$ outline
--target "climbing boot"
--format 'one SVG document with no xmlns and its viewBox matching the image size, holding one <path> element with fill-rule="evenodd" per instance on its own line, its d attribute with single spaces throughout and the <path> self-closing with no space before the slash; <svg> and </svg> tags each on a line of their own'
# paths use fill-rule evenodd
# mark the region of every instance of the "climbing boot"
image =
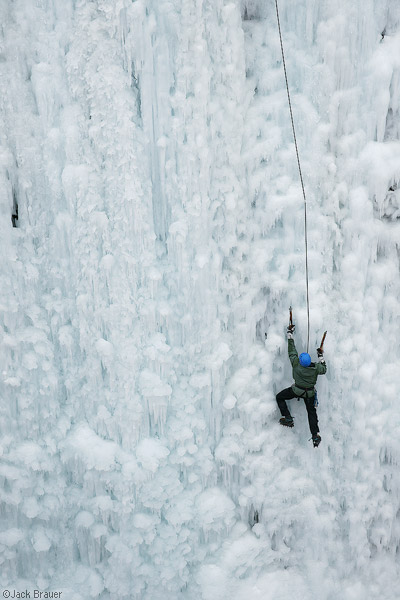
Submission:
<svg viewBox="0 0 400 600">
<path fill-rule="evenodd" d="M 292 428 L 294 426 L 294 422 L 292 417 L 282 417 L 279 422 L 280 422 L 281 425 Z"/>
<path fill-rule="evenodd" d="M 318 434 L 316 434 L 312 436 L 313 445 L 314 447 L 318 447 L 321 441 L 321 436 Z"/>
</svg>

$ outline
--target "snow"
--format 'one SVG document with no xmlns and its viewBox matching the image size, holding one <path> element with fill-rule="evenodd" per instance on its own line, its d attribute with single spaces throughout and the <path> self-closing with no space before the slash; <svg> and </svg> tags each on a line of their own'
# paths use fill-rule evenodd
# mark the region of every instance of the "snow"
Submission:
<svg viewBox="0 0 400 600">
<path fill-rule="evenodd" d="M 225 527 L 229 528 L 234 522 L 235 505 L 229 497 L 218 488 L 210 488 L 200 494 L 196 501 L 197 515 L 197 520 L 200 528 L 207 532 L 211 530 L 220 533 Z"/>
<path fill-rule="evenodd" d="M 14 528 L 1 532 L 0 537 L 0 544 L 4 545 L 8 547 L 11 547 L 17 544 L 24 538 L 24 534 L 21 530 Z"/>
<path fill-rule="evenodd" d="M 35 551 L 38 552 L 47 552 L 51 546 L 51 543 L 46 534 L 43 530 L 38 530 L 33 534 L 32 545 Z"/>
<path fill-rule="evenodd" d="M 305 349 L 307 316 L 304 270 L 304 209 L 291 128 L 273 0 L 112 0 L 35 2 L 17 0 L 0 5 L 0 240 L 0 398 L 0 585 L 5 589 L 63 590 L 63 597 L 142 600 L 277 598 L 281 600 L 319 598 L 326 600 L 397 599 L 400 537 L 398 329 L 400 324 L 399 246 L 400 222 L 400 8 L 396 0 L 278 0 L 288 75 L 307 199 L 312 358 L 326 328 L 327 375 L 318 381 L 321 447 L 312 449 L 304 404 L 291 401 L 295 430 L 282 431 L 274 395 L 292 382 L 284 335 L 289 305 L 293 305 L 298 350 Z M 18 202 L 17 228 L 12 226 L 11 213 Z"/>
<path fill-rule="evenodd" d="M 163 461 L 171 452 L 156 439 L 142 439 L 138 445 L 136 451 L 136 455 L 139 462 L 146 469 L 150 470 L 151 472 L 155 472 Z"/>
</svg>

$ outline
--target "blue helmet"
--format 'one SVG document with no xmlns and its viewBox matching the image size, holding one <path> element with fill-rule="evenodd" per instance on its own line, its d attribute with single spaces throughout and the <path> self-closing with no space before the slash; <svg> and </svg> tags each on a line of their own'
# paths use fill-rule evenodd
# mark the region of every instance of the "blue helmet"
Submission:
<svg viewBox="0 0 400 600">
<path fill-rule="evenodd" d="M 309 354 L 307 353 L 301 353 L 299 357 L 299 361 L 301 366 L 305 367 L 309 367 L 311 363 L 311 358 Z"/>
</svg>

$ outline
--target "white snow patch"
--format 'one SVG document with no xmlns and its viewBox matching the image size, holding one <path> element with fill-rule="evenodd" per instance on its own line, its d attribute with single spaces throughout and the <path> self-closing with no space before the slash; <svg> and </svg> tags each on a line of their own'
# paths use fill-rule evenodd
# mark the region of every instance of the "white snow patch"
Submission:
<svg viewBox="0 0 400 600">
<path fill-rule="evenodd" d="M 237 398 L 232 394 L 230 394 L 226 396 L 223 401 L 223 405 L 225 409 L 230 410 L 234 408 L 237 402 Z"/>
<path fill-rule="evenodd" d="M 114 442 L 104 439 L 99 436 L 85 423 L 80 423 L 74 427 L 68 435 L 66 439 L 59 444 L 64 462 L 71 460 L 83 462 L 87 469 L 92 469 L 104 471 L 109 471 L 116 467 L 116 457 L 119 452 L 119 446 Z"/>
<path fill-rule="evenodd" d="M 46 533 L 41 529 L 34 532 L 32 542 L 33 547 L 36 552 L 47 552 L 51 546 L 51 542 L 46 534 Z"/>
<path fill-rule="evenodd" d="M 102 338 L 99 338 L 95 344 L 96 348 L 97 352 L 98 352 L 102 359 L 112 357 L 114 353 L 114 348 L 111 342 L 108 341 Z"/>
<path fill-rule="evenodd" d="M 8 547 L 12 547 L 16 545 L 23 540 L 25 536 L 23 530 L 15 528 L 11 528 L 0 533 L 0 544 Z"/>
<path fill-rule="evenodd" d="M 158 375 L 148 369 L 144 369 L 140 374 L 139 380 L 140 388 L 142 395 L 146 397 L 150 396 L 153 397 L 157 397 L 170 396 L 172 392 L 172 388 L 168 384 L 164 383 Z"/>
<path fill-rule="evenodd" d="M 142 439 L 139 443 L 136 450 L 136 456 L 139 463 L 146 469 L 154 473 L 164 461 L 170 452 L 160 441 L 154 438 L 149 438 L 147 439 Z"/>
<path fill-rule="evenodd" d="M 219 488 L 215 487 L 204 491 L 196 498 L 197 519 L 199 526 L 205 531 L 221 531 L 232 526 L 234 522 L 235 514 L 235 505 L 231 499 Z"/>
</svg>

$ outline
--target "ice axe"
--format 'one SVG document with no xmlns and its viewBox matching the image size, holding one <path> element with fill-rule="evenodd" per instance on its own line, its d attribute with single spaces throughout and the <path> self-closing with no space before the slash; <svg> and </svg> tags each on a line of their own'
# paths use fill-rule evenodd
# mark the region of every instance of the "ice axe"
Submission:
<svg viewBox="0 0 400 600">
<path fill-rule="evenodd" d="M 289 328 L 292 329 L 293 329 L 294 325 L 293 323 L 292 312 L 292 306 L 290 306 L 289 309 Z"/>
<path fill-rule="evenodd" d="M 324 343 L 327 333 L 327 331 L 325 331 L 323 335 L 322 340 L 320 346 L 317 350 L 318 353 L 320 350 L 321 354 L 323 351 L 323 347 Z"/>
<path fill-rule="evenodd" d="M 289 309 L 289 326 L 293 326 L 292 311 L 292 306 L 290 306 Z"/>
</svg>

